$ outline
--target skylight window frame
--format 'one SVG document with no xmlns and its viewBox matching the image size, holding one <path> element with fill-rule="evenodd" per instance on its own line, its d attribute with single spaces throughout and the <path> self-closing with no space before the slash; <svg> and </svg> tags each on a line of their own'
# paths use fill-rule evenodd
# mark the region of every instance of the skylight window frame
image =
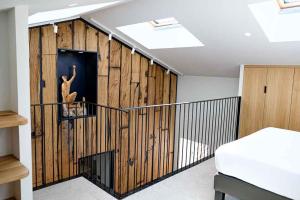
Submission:
<svg viewBox="0 0 300 200">
<path fill-rule="evenodd" d="M 277 0 L 278 6 L 279 4 L 280 9 L 284 9 L 295 8 L 300 7 L 300 1 L 288 3 L 285 3 L 284 0 Z"/>
</svg>

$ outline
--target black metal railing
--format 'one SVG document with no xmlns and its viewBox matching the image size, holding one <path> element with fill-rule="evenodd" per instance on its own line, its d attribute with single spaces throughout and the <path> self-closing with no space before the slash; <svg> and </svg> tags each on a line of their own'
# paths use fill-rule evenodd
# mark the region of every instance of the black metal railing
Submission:
<svg viewBox="0 0 300 200">
<path fill-rule="evenodd" d="M 111 194 L 118 198 L 122 198 L 175 174 L 198 164 L 214 156 L 215 150 L 221 145 L 237 139 L 240 107 L 240 96 L 220 99 L 183 103 L 156 105 L 118 109 L 87 102 L 79 102 L 72 106 L 60 103 L 36 105 L 31 105 L 32 118 L 33 180 L 34 190 L 76 177 L 83 176 Z"/>
</svg>

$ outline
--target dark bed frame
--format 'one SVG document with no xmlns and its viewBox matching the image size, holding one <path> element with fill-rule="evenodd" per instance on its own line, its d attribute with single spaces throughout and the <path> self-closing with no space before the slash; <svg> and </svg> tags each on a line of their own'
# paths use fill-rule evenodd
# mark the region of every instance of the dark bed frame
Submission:
<svg viewBox="0 0 300 200">
<path fill-rule="evenodd" d="M 215 199 L 216 200 L 225 200 L 225 194 L 228 194 L 241 200 L 292 200 L 290 199 L 282 196 L 271 192 L 248 183 L 233 177 L 229 176 L 220 173 L 216 175 L 215 175 L 214 179 Z"/>
</svg>

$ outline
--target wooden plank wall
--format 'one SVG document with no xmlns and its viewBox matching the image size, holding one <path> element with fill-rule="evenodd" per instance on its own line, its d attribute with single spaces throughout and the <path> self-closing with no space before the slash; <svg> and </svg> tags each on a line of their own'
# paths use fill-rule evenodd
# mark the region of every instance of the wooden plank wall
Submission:
<svg viewBox="0 0 300 200">
<path fill-rule="evenodd" d="M 175 115 L 175 107 L 155 108 L 150 108 L 131 111 L 129 115 L 112 110 L 98 109 L 98 123 L 95 117 L 75 120 L 73 125 L 66 123 L 57 123 L 58 108 L 46 107 L 44 114 L 45 121 L 53 121 L 54 125 L 46 122 L 42 127 L 41 120 L 42 113 L 38 109 L 31 115 L 35 117 L 35 122 L 32 126 L 36 136 L 32 138 L 33 150 L 33 181 L 34 187 L 41 185 L 43 180 L 48 183 L 77 174 L 77 158 L 87 155 L 116 149 L 115 160 L 115 169 L 114 186 L 116 192 L 123 193 L 143 185 L 172 171 L 173 167 L 173 159 Z M 58 23 L 58 33 L 54 34 L 52 25 L 30 28 L 30 46 L 31 104 L 48 103 L 57 103 L 57 83 L 56 70 L 57 48 L 92 51 L 98 52 L 98 105 L 125 108 L 129 107 L 172 103 L 176 102 L 177 75 L 172 73 L 166 74 L 166 70 L 157 64 L 149 65 L 149 59 L 138 53 L 131 54 L 131 50 L 125 45 L 114 39 L 109 41 L 107 35 L 84 21 L 80 19 Z M 40 89 L 40 77 L 44 80 L 45 86 Z M 43 147 L 45 152 L 44 165 L 42 157 Z M 94 129 L 96 122 L 99 128 L 98 132 Z M 70 146 L 78 151 L 73 152 Z"/>
</svg>

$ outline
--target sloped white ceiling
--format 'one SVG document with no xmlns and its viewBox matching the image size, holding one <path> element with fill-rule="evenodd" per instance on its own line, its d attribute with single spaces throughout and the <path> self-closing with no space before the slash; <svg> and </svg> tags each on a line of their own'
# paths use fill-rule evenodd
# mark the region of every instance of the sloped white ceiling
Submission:
<svg viewBox="0 0 300 200">
<path fill-rule="evenodd" d="M 267 0 L 163 0 L 137 0 L 92 14 L 84 17 L 95 19 L 114 32 L 130 41 L 134 44 L 186 75 L 202 75 L 232 77 L 238 77 L 240 64 L 300 64 L 300 42 L 292 42 L 270 43 L 249 9 L 248 5 L 254 3 L 266 1 Z M 206 45 L 202 47 L 153 50 L 149 50 L 139 45 L 116 29 L 116 27 L 143 22 L 168 17 L 174 17 L 201 41 Z M 245 37 L 244 32 L 249 32 L 253 35 L 250 37 Z"/>
</svg>

